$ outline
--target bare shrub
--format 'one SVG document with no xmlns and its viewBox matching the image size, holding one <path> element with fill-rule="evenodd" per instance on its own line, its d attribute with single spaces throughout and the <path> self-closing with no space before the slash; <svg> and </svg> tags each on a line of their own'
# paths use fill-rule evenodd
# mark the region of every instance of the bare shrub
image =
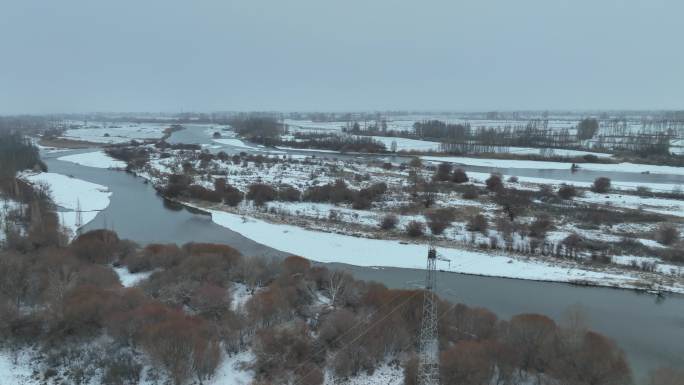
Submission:
<svg viewBox="0 0 684 385">
<path fill-rule="evenodd" d="M 222 201 L 222 195 L 218 192 L 214 190 L 211 190 L 199 185 L 190 185 L 187 191 L 189 196 L 193 199 L 202 200 L 211 202 L 215 202 L 217 203 Z"/>
<path fill-rule="evenodd" d="M 651 196 L 652 194 L 652 192 L 650 188 L 646 186 L 638 186 L 636 189 L 637 194 L 641 196 Z"/>
<path fill-rule="evenodd" d="M 238 205 L 244 199 L 244 194 L 238 189 L 228 184 L 224 189 L 223 196 L 224 203 L 230 206 L 234 207 Z"/>
<path fill-rule="evenodd" d="M 476 232 L 480 232 L 486 235 L 488 227 L 488 220 L 483 214 L 478 214 L 471 217 L 467 223 L 467 227 L 468 231 Z"/>
<path fill-rule="evenodd" d="M 494 192 L 498 192 L 502 190 L 503 190 L 504 186 L 503 184 L 501 175 L 499 174 L 492 173 L 489 178 L 485 181 L 487 189 L 490 191 Z"/>
<path fill-rule="evenodd" d="M 473 185 L 469 185 L 465 186 L 463 191 L 462 196 L 463 199 L 472 200 L 477 199 L 479 195 L 477 187 Z"/>
<path fill-rule="evenodd" d="M 498 190 L 498 191 L 494 199 L 495 202 L 500 205 L 511 221 L 515 220 L 515 218 L 523 214 L 527 210 L 531 203 L 531 192 L 523 190 L 518 190 L 513 188 L 505 189 Z"/>
<path fill-rule="evenodd" d="M 387 214 L 380 219 L 379 223 L 379 227 L 384 230 L 390 230 L 395 228 L 399 221 L 397 216 L 393 214 Z"/>
<path fill-rule="evenodd" d="M 308 359 L 312 351 L 312 339 L 308 330 L 304 324 L 298 323 L 291 326 L 285 327 L 264 329 L 258 332 L 256 338 L 253 349 L 256 360 L 254 365 L 257 378 L 272 381 L 278 383 L 289 375 L 287 373 L 295 369 Z"/>
<path fill-rule="evenodd" d="M 444 162 L 439 164 L 435 173 L 433 176 L 433 180 L 436 181 L 448 181 L 451 179 L 451 175 L 452 169 L 453 167 L 451 163 Z"/>
<path fill-rule="evenodd" d="M 569 200 L 577 196 L 577 191 L 575 187 L 571 185 L 562 184 L 558 190 L 558 195 L 560 198 L 565 200 Z"/>
<path fill-rule="evenodd" d="M 282 201 L 291 202 L 298 202 L 301 198 L 301 192 L 293 186 L 289 185 L 283 185 L 279 187 L 277 196 L 278 200 Z"/>
<path fill-rule="evenodd" d="M 599 177 L 594 180 L 591 190 L 594 192 L 599 193 L 606 193 L 610 190 L 611 186 L 611 181 L 609 178 L 605 177 Z"/>
<path fill-rule="evenodd" d="M 452 182 L 460 184 L 461 183 L 469 182 L 468 181 L 469 179 L 464 169 L 460 168 L 456 168 L 453 172 L 452 177 Z"/>
<path fill-rule="evenodd" d="M 423 235 L 424 233 L 425 227 L 424 223 L 417 221 L 413 220 L 415 221 L 410 221 L 406 226 L 406 232 L 408 236 L 413 237 L 419 237 Z"/>
<path fill-rule="evenodd" d="M 470 341 L 460 341 L 450 348 L 441 353 L 440 366 L 440 378 L 447 384 L 455 383 L 462 384 L 483 384 L 490 383 L 496 366 L 495 356 L 492 352 L 493 348 L 490 342 Z"/>
<path fill-rule="evenodd" d="M 656 240 L 660 243 L 664 245 L 669 246 L 674 244 L 679 241 L 680 237 L 679 231 L 674 225 L 670 224 L 663 224 L 657 229 L 656 234 Z"/>
<path fill-rule="evenodd" d="M 249 200 L 253 200 L 256 206 L 262 206 L 267 202 L 275 200 L 277 197 L 277 192 L 272 186 L 265 184 L 260 183 L 256 183 L 249 186 L 248 191 L 246 197 Z"/>
<path fill-rule="evenodd" d="M 447 227 L 451 226 L 451 224 L 455 218 L 455 214 L 453 209 L 447 208 L 442 208 L 427 212 L 425 215 L 426 221 L 427 219 L 427 224 L 433 234 L 436 235 L 442 234 Z"/>
<path fill-rule="evenodd" d="M 529 231 L 529 236 L 537 238 L 545 238 L 546 234 L 553 226 L 553 222 L 550 216 L 544 214 L 540 214 L 542 215 L 537 216 L 533 222 L 530 226 Z"/>
</svg>

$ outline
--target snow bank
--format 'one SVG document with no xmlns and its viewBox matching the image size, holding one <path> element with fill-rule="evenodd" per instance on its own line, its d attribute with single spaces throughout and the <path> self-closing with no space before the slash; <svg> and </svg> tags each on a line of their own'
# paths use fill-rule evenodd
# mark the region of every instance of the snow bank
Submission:
<svg viewBox="0 0 684 385">
<path fill-rule="evenodd" d="M 591 192 L 586 192 L 584 197 L 574 197 L 575 200 L 588 203 L 596 203 L 611 206 L 632 209 L 639 209 L 660 214 L 684 217 L 684 201 L 675 199 L 653 198 L 648 198 L 632 195 L 608 194 L 599 194 Z"/>
<path fill-rule="evenodd" d="M 87 167 L 102 168 L 110 168 L 125 169 L 127 165 L 125 162 L 112 158 L 103 151 L 96 151 L 93 152 L 69 155 L 58 158 L 58 160 L 74 163 Z"/>
<path fill-rule="evenodd" d="M 19 177 L 30 183 L 35 184 L 45 184 L 50 187 L 51 195 L 54 203 L 66 210 L 58 212 L 61 225 L 71 230 L 72 234 L 76 234 L 78 228 L 76 224 L 78 215 L 76 211 L 80 203 L 82 226 L 93 220 L 99 212 L 109 206 L 111 193 L 107 187 L 97 184 L 55 173 L 24 173 Z"/>
<path fill-rule="evenodd" d="M 32 379 L 33 371 L 25 355 L 24 351 L 17 352 L 19 353 L 15 364 L 12 353 L 5 351 L 0 351 L 0 384 L 15 385 L 23 385 L 38 384 L 39 381 Z"/>
<path fill-rule="evenodd" d="M 248 289 L 246 285 L 241 283 L 234 283 L 232 286 L 230 291 L 232 299 L 231 302 L 231 310 L 237 312 L 241 311 L 245 304 L 252 296 Z"/>
<path fill-rule="evenodd" d="M 324 385 L 337 385 L 342 383 L 346 385 L 404 385 L 404 377 L 403 368 L 399 366 L 392 366 L 384 364 L 375 369 L 372 375 L 363 372 L 356 376 L 346 379 L 342 382 L 329 371 L 325 373 Z"/>
<path fill-rule="evenodd" d="M 647 187 L 652 191 L 667 192 L 671 192 L 681 187 L 681 185 L 677 184 L 642 182 L 611 181 L 611 188 L 615 190 L 635 190 L 639 187 Z M 505 184 L 510 184 L 507 178 L 514 176 L 518 179 L 518 183 L 555 185 L 557 186 L 563 184 L 572 185 L 576 187 L 591 188 L 594 182 L 570 181 L 537 177 L 519 176 L 512 174 L 502 175 Z M 467 171 L 467 175 L 472 179 L 484 181 L 492 174 L 488 173 Z M 639 198 L 643 200 L 644 198 Z"/>
<path fill-rule="evenodd" d="M 226 138 L 222 139 L 213 139 L 214 142 L 219 143 L 225 145 L 229 145 L 234 147 L 245 148 L 253 149 L 255 147 L 248 145 L 241 140 L 239 139 L 231 139 Z"/>
<path fill-rule="evenodd" d="M 570 157 L 582 156 L 589 155 L 593 155 L 597 157 L 610 158 L 612 154 L 588 151 L 579 150 L 561 149 L 550 148 L 544 149 L 539 148 L 521 147 L 506 147 L 509 153 L 513 154 L 536 155 L 546 155 Z"/>
<path fill-rule="evenodd" d="M 425 268 L 426 244 L 402 244 L 397 241 L 362 238 L 344 235 L 309 230 L 290 225 L 274 224 L 255 219 L 215 210 L 209 210 L 213 221 L 259 243 L 293 254 L 324 263 L 337 262 L 361 266 L 378 266 L 408 268 Z M 438 269 L 462 273 L 500 277 L 561 282 L 588 281 L 598 285 L 632 287 L 637 286 L 637 278 L 624 274 L 598 272 L 560 265 L 557 260 L 555 265 L 536 260 L 519 260 L 497 254 L 447 248 L 440 248 L 438 253 L 452 262 L 438 261 Z M 684 288 L 673 288 L 676 290 L 684 292 Z"/>
<path fill-rule="evenodd" d="M 319 149 L 305 148 L 298 148 L 282 146 L 275 146 L 275 148 L 280 150 L 299 151 L 310 152 L 331 153 L 340 154 L 340 151 L 330 150 Z"/>
<path fill-rule="evenodd" d="M 141 281 L 148 278 L 153 272 L 153 271 L 134 273 L 130 273 L 127 267 L 113 267 L 113 269 L 116 273 L 121 283 L 125 287 L 129 287 L 134 286 Z"/>
<path fill-rule="evenodd" d="M 423 156 L 422 159 L 431 162 L 447 162 L 473 166 L 499 168 L 545 169 L 564 170 L 569 170 L 573 163 L 543 161 L 521 160 L 498 159 L 478 158 L 447 156 Z M 615 172 L 638 173 L 643 173 L 647 172 L 652 173 L 678 175 L 684 175 L 684 167 L 665 166 L 638 164 L 623 162 L 624 163 L 610 164 L 586 163 L 577 164 L 582 169 L 593 171 Z"/>
<path fill-rule="evenodd" d="M 384 144 L 387 150 L 392 150 L 392 143 L 395 142 L 397 146 L 396 151 L 439 151 L 441 143 L 437 142 L 428 141 L 394 137 L 375 136 L 369 137 L 376 141 Z"/>
<path fill-rule="evenodd" d="M 243 370 L 241 366 L 244 363 L 251 363 L 254 359 L 254 355 L 250 350 L 229 356 L 222 352 L 223 357 L 213 377 L 206 383 L 209 385 L 248 385 L 252 383 L 254 375 L 251 370 Z"/>
<path fill-rule="evenodd" d="M 149 124 L 123 123 L 119 125 L 108 125 L 105 123 L 93 123 L 86 126 L 66 130 L 62 136 L 63 138 L 90 142 L 93 143 L 125 143 L 132 140 L 159 139 L 163 137 L 164 131 L 169 125 L 163 124 Z"/>
<path fill-rule="evenodd" d="M 70 210 L 75 210 L 79 201 L 81 206 L 81 211 L 99 211 L 104 209 L 109 205 L 111 193 L 107 187 L 97 184 L 70 177 L 61 174 L 49 173 L 23 174 L 21 178 L 33 184 L 46 183 L 50 188 L 53 199 L 57 205 Z"/>
</svg>

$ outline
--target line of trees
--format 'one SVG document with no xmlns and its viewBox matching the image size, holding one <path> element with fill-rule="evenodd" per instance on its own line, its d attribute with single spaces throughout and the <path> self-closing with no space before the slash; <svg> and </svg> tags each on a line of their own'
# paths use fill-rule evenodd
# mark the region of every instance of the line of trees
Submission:
<svg viewBox="0 0 684 385">
<path fill-rule="evenodd" d="M 45 165 L 40 159 L 38 148 L 33 145 L 30 140 L 18 132 L 0 131 L 0 179 L 6 180 L 13 179 L 18 171 L 29 169 L 34 169 L 44 171 L 48 168 Z"/>
<path fill-rule="evenodd" d="M 285 133 L 285 128 L 283 124 L 274 117 L 266 116 L 249 116 L 245 117 L 239 117 L 231 118 L 229 121 L 230 126 L 241 136 L 249 140 L 267 145 L 274 145 L 278 140 L 281 134 Z"/>
<path fill-rule="evenodd" d="M 384 144 L 369 137 L 348 135 L 327 134 L 307 133 L 294 133 L 292 139 L 282 139 L 278 141 L 277 145 L 301 149 L 312 148 L 336 151 L 346 152 L 384 153 L 387 150 Z"/>
</svg>

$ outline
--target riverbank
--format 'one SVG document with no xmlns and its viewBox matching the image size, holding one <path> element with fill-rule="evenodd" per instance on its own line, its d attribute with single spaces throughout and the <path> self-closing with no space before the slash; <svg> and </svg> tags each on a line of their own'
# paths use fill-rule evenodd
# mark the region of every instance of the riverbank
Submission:
<svg viewBox="0 0 684 385">
<path fill-rule="evenodd" d="M 40 173 L 34 173 L 24 172 L 19 178 L 34 185 L 47 186 L 53 201 L 58 207 L 58 214 L 61 226 L 67 231 L 68 235 L 72 238 L 77 234 L 79 229 L 94 219 L 97 214 L 109 206 L 111 193 L 106 186 L 100 185 L 64 175 L 50 172 Z"/>
<path fill-rule="evenodd" d="M 409 243 L 399 240 L 372 239 L 329 232 L 317 231 L 281 223 L 270 222 L 263 219 L 196 202 L 180 201 L 184 205 L 204 211 L 217 224 L 235 231 L 256 242 L 315 261 L 325 263 L 343 263 L 357 266 L 407 268 L 424 269 L 428 243 L 415 242 Z M 584 286 L 599 286 L 651 292 L 655 290 L 684 294 L 684 284 L 675 281 L 659 282 L 654 277 L 605 267 L 592 269 L 569 262 L 493 251 L 483 252 L 470 249 L 456 249 L 445 247 L 438 247 L 439 260 L 438 267 L 441 271 L 473 275 L 548 282 L 561 282 Z"/>
<path fill-rule="evenodd" d="M 236 207 L 194 200 L 178 199 L 189 206 L 206 210 L 214 222 L 260 244 L 321 262 L 337 262 L 363 266 L 379 266 L 409 268 L 423 268 L 425 250 L 430 242 L 439 245 L 450 262 L 445 262 L 439 267 L 447 271 L 487 276 L 623 288 L 658 292 L 663 291 L 684 293 L 684 286 L 677 266 L 635 255 L 620 255 L 615 264 L 597 263 L 587 258 L 568 258 L 556 253 L 529 253 L 525 245 L 528 239 L 519 237 L 514 239 L 520 246 L 507 248 L 495 246 L 504 244 L 503 235 L 491 228 L 487 236 L 467 231 L 467 223 L 457 221 L 442 236 L 408 237 L 401 231 L 379 231 L 378 224 L 383 211 L 354 210 L 336 205 L 306 202 L 269 202 L 263 207 L 244 202 Z M 242 178 L 259 177 L 254 182 L 268 183 L 278 181 L 292 184 L 303 190 L 306 186 L 298 186 L 311 172 L 306 167 L 314 166 L 318 171 L 317 179 L 324 178 L 320 163 L 286 163 L 259 167 L 259 171 L 251 171 L 251 162 L 244 161 L 239 165 L 232 163 L 226 173 L 231 176 L 230 182 L 245 192 L 251 182 Z M 134 172 L 148 181 L 160 192 L 166 184 L 166 176 L 183 161 L 168 157 L 159 159 L 153 157 L 148 168 Z M 546 235 L 550 242 L 562 242 L 569 234 L 578 233 L 586 238 L 619 243 L 622 237 L 598 231 L 583 230 L 573 226 L 560 227 Z M 58 159 L 92 167 L 108 168 L 115 162 L 108 155 L 87 153 Z M 445 201 L 448 206 L 469 207 L 478 212 L 486 212 L 496 216 L 496 205 L 488 201 L 464 200 L 452 195 L 436 201 Z M 388 170 L 364 168 L 391 186 L 402 184 L 403 173 L 387 174 Z M 411 221 L 425 221 L 420 212 L 412 215 L 399 216 L 401 228 Z M 652 271 L 630 267 L 645 261 L 657 267 Z M 624 231 L 651 232 L 648 226 L 639 225 Z M 648 239 L 637 240 L 652 247 L 655 242 Z M 203 178 L 200 183 L 208 188 L 214 185 Z M 474 184 L 484 186 L 475 173 Z M 327 181 L 332 184 L 338 176 Z M 352 168 L 361 166 L 347 165 Z M 393 207 L 398 204 L 391 201 Z"/>
</svg>

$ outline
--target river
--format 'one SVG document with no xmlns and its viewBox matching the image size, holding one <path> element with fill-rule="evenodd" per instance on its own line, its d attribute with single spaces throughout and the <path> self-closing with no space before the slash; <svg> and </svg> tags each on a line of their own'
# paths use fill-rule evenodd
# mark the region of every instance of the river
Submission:
<svg viewBox="0 0 684 385">
<path fill-rule="evenodd" d="M 439 295 L 451 301 L 487 308 L 503 318 L 526 312 L 542 313 L 560 321 L 564 311 L 574 304 L 582 307 L 591 328 L 614 339 L 626 353 L 637 378 L 642 378 L 648 370 L 663 365 L 684 366 L 684 295 L 669 295 L 662 301 L 653 296 L 626 290 L 581 287 L 558 283 L 539 282 L 465 275 L 452 273 L 441 273 L 438 278 Z M 208 216 L 169 204 L 141 179 L 121 171 L 91 168 L 56 160 L 67 153 L 43 154 L 50 171 L 63 174 L 107 186 L 113 193 L 109 207 L 101 212 L 84 229 L 110 228 L 118 232 L 120 236 L 142 244 L 157 243 L 213 242 L 231 245 L 246 255 L 284 256 L 283 253 L 252 241 L 233 231 L 214 224 Z M 386 268 L 366 268 L 343 265 L 359 279 L 378 281 L 392 288 L 418 288 L 424 276 L 421 270 Z"/>
</svg>

